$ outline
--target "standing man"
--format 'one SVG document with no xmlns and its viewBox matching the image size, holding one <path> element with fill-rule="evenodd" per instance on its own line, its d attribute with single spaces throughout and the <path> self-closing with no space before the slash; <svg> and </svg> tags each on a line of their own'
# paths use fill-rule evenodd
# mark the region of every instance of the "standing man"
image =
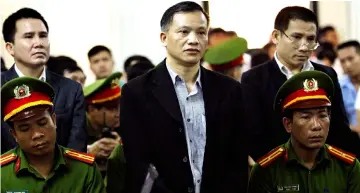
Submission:
<svg viewBox="0 0 360 193">
<path fill-rule="evenodd" d="M 90 64 L 90 68 L 92 72 L 93 72 L 96 78 L 96 80 L 103 79 L 111 75 L 113 70 L 114 65 L 114 61 L 110 49 L 102 45 L 97 45 L 90 49 L 88 53 L 88 57 Z"/>
<path fill-rule="evenodd" d="M 55 93 L 52 87 L 47 83 L 36 78 L 28 77 L 20 77 L 11 80 L 2 86 L 1 91 L 1 98 L 2 106 L 1 110 L 4 122 L 9 123 L 10 127 L 10 132 L 18 144 L 18 146 L 1 156 L 0 160 L 2 177 L 1 182 L 1 192 L 69 192 L 100 193 L 105 192 L 103 181 L 100 173 L 94 161 L 94 157 L 88 154 L 78 152 L 64 147 L 56 143 L 56 115 L 53 110 Z"/>
<path fill-rule="evenodd" d="M 310 10 L 303 7 L 294 6 L 284 8 L 279 12 L 275 20 L 275 25 L 272 34 L 272 40 L 276 45 L 276 51 L 274 55 L 274 59 L 256 67 L 247 72 L 242 75 L 242 83 L 247 84 L 254 89 L 251 89 L 253 97 L 247 102 L 254 108 L 247 113 L 259 119 L 252 127 L 257 134 L 253 140 L 261 141 L 264 145 L 260 146 L 253 145 L 250 154 L 254 159 L 258 159 L 272 148 L 286 142 L 289 136 L 285 131 L 281 122 L 281 115 L 273 112 L 273 103 L 276 94 L 282 84 L 288 79 L 294 75 L 302 71 L 310 71 L 315 70 L 323 72 L 330 76 L 335 85 L 335 88 L 332 105 L 332 116 L 329 135 L 327 143 L 337 146 L 345 150 L 360 156 L 360 148 L 356 144 L 360 144 L 359 138 L 356 134 L 351 132 L 345 111 L 341 92 L 336 73 L 332 68 L 311 62 L 309 58 L 318 45 L 316 36 L 318 27 L 318 23 L 316 15 Z"/>
<path fill-rule="evenodd" d="M 6 50 L 14 57 L 15 63 L 8 71 L 1 74 L 1 85 L 17 77 L 30 76 L 47 82 L 54 88 L 56 95 L 54 101 L 54 109 L 56 114 L 57 132 L 57 142 L 63 146 L 81 151 L 86 152 L 87 136 L 85 126 L 85 112 L 84 99 L 81 84 L 58 75 L 46 69 L 45 66 L 49 58 L 50 45 L 48 36 L 49 28 L 45 19 L 35 10 L 28 8 L 22 8 L 8 17 L 4 22 L 3 27 L 3 36 L 6 43 Z M 10 149 L 15 147 L 16 143 L 11 137 L 9 133 L 9 126 L 2 122 L 2 136 L 1 134 L 2 147 L 1 152 L 5 152 Z"/>
<path fill-rule="evenodd" d="M 123 86 L 122 91 L 120 110 L 120 134 L 123 140 L 126 161 L 125 192 L 130 193 L 140 193 L 150 164 L 154 165 L 158 173 L 158 177 L 155 181 L 152 192 L 191 193 L 224 192 L 228 193 L 239 192 L 246 192 L 248 179 L 247 129 L 243 119 L 242 98 L 242 86 L 237 82 L 225 76 L 207 70 L 199 65 L 207 46 L 208 40 L 209 17 L 199 4 L 188 1 L 175 4 L 165 11 L 160 22 L 161 28 L 160 39 L 167 52 L 167 57 L 154 70 L 131 81 Z"/>
<path fill-rule="evenodd" d="M 349 41 L 343 43 L 339 45 L 337 49 L 338 57 L 342 66 L 346 69 L 343 70 L 347 73 L 340 80 L 340 85 L 344 102 L 347 117 L 348 117 L 351 127 L 354 128 L 358 126 L 355 106 L 356 96 L 358 92 L 360 84 L 360 45 L 358 41 Z"/>
<path fill-rule="evenodd" d="M 282 122 L 286 132 L 290 134 L 290 139 L 284 144 L 276 148 L 265 156 L 253 167 L 249 184 L 249 193 L 268 193 L 283 192 L 316 193 L 338 193 L 342 192 L 351 193 L 356 193 L 360 192 L 360 164 L 354 155 L 343 151 L 333 146 L 325 144 L 329 130 L 330 122 L 332 113 L 331 108 L 334 90 L 334 85 L 330 77 L 323 72 L 315 71 L 305 71 L 295 75 L 284 83 L 279 90 L 274 103 L 275 111 L 281 112 L 282 118 Z"/>
</svg>

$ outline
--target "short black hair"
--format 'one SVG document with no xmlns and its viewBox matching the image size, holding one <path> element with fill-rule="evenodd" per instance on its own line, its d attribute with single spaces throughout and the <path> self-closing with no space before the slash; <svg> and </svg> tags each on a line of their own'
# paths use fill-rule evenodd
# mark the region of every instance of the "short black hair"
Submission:
<svg viewBox="0 0 360 193">
<path fill-rule="evenodd" d="M 57 56 L 59 57 L 50 56 L 48 61 L 47 64 L 47 68 L 51 71 L 61 76 L 63 76 L 63 73 L 65 69 L 72 68 L 78 66 L 76 61 L 73 59 L 67 56 Z"/>
<path fill-rule="evenodd" d="M 256 51 L 251 54 L 251 68 L 255 68 L 254 67 L 266 62 L 270 60 L 269 54 L 264 50 L 260 49 Z"/>
<path fill-rule="evenodd" d="M 355 40 L 350 40 L 352 41 L 349 41 L 342 43 L 338 46 L 337 50 L 339 50 L 349 47 L 354 47 L 357 53 L 360 54 L 360 44 L 359 42 Z"/>
<path fill-rule="evenodd" d="M 298 6 L 290 6 L 282 9 L 277 15 L 274 24 L 274 28 L 283 32 L 287 30 L 290 22 L 292 20 L 301 20 L 307 22 L 311 22 L 315 24 L 317 29 L 318 27 L 318 20 L 316 16 L 311 10 L 304 7 Z"/>
<path fill-rule="evenodd" d="M 129 57 L 125 60 L 124 65 L 124 70 L 127 74 L 130 67 L 131 67 L 131 62 L 132 64 L 135 60 L 137 62 L 135 63 L 143 62 L 152 63 L 147 57 L 140 55 L 134 55 Z"/>
<path fill-rule="evenodd" d="M 210 22 L 209 16 L 203 9 L 200 5 L 194 2 L 190 1 L 182 1 L 184 2 L 180 2 L 172 6 L 165 11 L 161 19 L 160 24 L 161 29 L 163 32 L 167 31 L 169 26 L 173 20 L 173 16 L 178 13 L 180 12 L 184 12 L 185 13 L 199 11 L 203 13 L 207 20 L 207 24 L 209 27 L 209 20 Z"/>
<path fill-rule="evenodd" d="M 227 34 L 227 33 L 224 29 L 220 28 L 210 28 L 208 34 L 209 37 L 215 34 Z"/>
<path fill-rule="evenodd" d="M 332 65 L 335 61 L 337 57 L 337 54 L 334 49 L 332 44 L 328 42 L 323 42 L 325 43 L 321 43 L 319 47 L 315 50 L 316 57 L 320 60 L 326 59 L 326 58 L 330 60 L 330 61 Z"/>
<path fill-rule="evenodd" d="M 88 59 L 91 59 L 89 58 L 103 51 L 105 51 L 109 53 L 111 57 L 112 55 L 111 50 L 105 46 L 101 45 L 97 45 L 95 46 L 89 50 L 89 51 L 87 55 L 88 55 Z"/>
<path fill-rule="evenodd" d="M 83 73 L 84 73 L 82 69 L 78 66 L 70 66 L 68 67 L 63 70 L 63 74 L 66 72 L 71 73 L 79 71 Z"/>
<path fill-rule="evenodd" d="M 47 30 L 47 32 L 49 32 L 49 28 L 47 23 L 46 21 L 40 13 L 33 9 L 29 8 L 22 8 L 9 16 L 4 22 L 2 31 L 5 42 L 9 42 L 14 43 L 14 36 L 16 32 L 16 23 L 18 20 L 32 18 L 41 20 L 44 24 Z"/>
<path fill-rule="evenodd" d="M 335 31 L 335 28 L 333 26 L 327 25 L 329 26 L 325 26 L 319 29 L 319 36 L 318 34 L 319 38 L 319 39 L 325 36 L 326 36 L 327 32 L 331 31 Z"/>
<path fill-rule="evenodd" d="M 135 65 L 130 67 L 127 72 L 127 80 L 129 81 L 137 77 L 146 73 L 155 67 L 152 63 L 146 62 L 140 62 Z"/>
</svg>

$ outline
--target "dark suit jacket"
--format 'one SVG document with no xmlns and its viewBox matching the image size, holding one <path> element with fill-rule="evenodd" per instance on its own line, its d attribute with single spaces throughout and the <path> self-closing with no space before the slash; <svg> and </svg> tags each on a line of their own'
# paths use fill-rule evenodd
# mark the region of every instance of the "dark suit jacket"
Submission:
<svg viewBox="0 0 360 193">
<path fill-rule="evenodd" d="M 152 192 L 164 192 L 181 193 L 194 191 L 193 177 L 190 166 L 182 116 L 174 87 L 164 61 L 151 71 L 133 80 L 123 86 L 121 100 L 120 133 L 123 139 L 124 149 L 127 164 L 126 169 L 127 173 L 125 189 L 126 193 L 139 193 L 144 181 L 149 163 L 153 163 L 159 173 L 159 177 L 156 182 Z M 241 84 L 225 76 L 207 70 L 201 67 L 201 81 L 205 108 L 206 124 L 206 136 L 207 134 L 202 176 L 201 193 L 216 192 L 246 192 L 248 177 L 246 137 L 246 127 L 243 121 L 243 114 L 241 93 L 242 89 Z"/>
<path fill-rule="evenodd" d="M 248 100 L 248 104 L 252 106 L 252 110 L 248 112 L 259 119 L 253 125 L 255 136 L 252 140 L 256 145 L 252 145 L 251 155 L 256 159 L 262 156 L 272 149 L 288 140 L 289 135 L 285 130 L 281 122 L 281 114 L 274 114 L 273 105 L 277 91 L 286 80 L 286 76 L 282 74 L 275 60 L 271 60 L 246 72 L 242 76 L 242 83 L 252 87 L 250 95 L 252 95 L 252 100 Z M 314 63 L 312 62 L 315 70 L 321 71 L 329 75 L 333 80 L 335 87 L 335 94 L 332 102 L 331 121 L 329 135 L 326 143 L 336 146 L 345 150 L 356 154 L 360 157 L 359 138 L 356 134 L 351 132 L 346 115 L 341 92 L 336 72 L 331 68 L 323 65 Z"/>
<path fill-rule="evenodd" d="M 58 75 L 48 70 L 46 72 L 46 81 L 54 88 L 55 92 L 54 107 L 56 116 L 57 134 L 57 141 L 60 145 L 77 150 L 85 152 L 87 151 L 87 133 L 85 125 L 85 114 L 84 97 L 81 85 L 76 82 Z M 2 120 L 2 134 L 1 136 L 2 142 L 1 152 L 3 153 L 16 146 L 16 144 L 9 132 L 9 125 L 3 123 Z M 18 76 L 13 65 L 9 70 L 1 73 L 1 84 L 4 84 L 8 81 L 17 77 Z"/>
</svg>

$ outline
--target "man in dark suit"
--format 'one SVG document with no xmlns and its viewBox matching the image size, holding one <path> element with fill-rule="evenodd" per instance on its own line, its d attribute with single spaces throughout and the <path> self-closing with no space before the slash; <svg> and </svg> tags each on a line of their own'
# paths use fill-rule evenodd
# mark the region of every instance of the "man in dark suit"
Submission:
<svg viewBox="0 0 360 193">
<path fill-rule="evenodd" d="M 45 65 L 48 60 L 50 47 L 48 36 L 48 27 L 47 23 L 40 13 L 30 8 L 23 8 L 14 13 L 7 18 L 3 25 L 3 36 L 6 43 L 6 50 L 14 57 L 15 63 L 9 70 L 1 74 L 1 84 L 4 84 L 10 80 L 17 77 L 26 76 L 36 77 L 47 82 L 54 88 L 56 95 L 54 100 L 57 128 L 57 141 L 60 145 L 81 151 L 86 152 L 87 136 L 85 125 L 85 115 L 84 98 L 81 85 L 76 82 L 46 70 Z M 8 125 L 2 122 L 2 133 L 1 137 L 2 141 L 2 145 L 1 152 L 5 152 L 10 149 L 15 147 L 16 143 L 9 133 Z"/>
<path fill-rule="evenodd" d="M 256 160 L 262 155 L 281 144 L 286 142 L 289 136 L 285 131 L 281 123 L 281 116 L 273 111 L 273 102 L 276 94 L 281 85 L 289 78 L 293 75 L 301 71 L 316 70 L 324 72 L 331 77 L 335 85 L 335 90 L 331 114 L 331 123 L 329 135 L 326 143 L 333 145 L 360 156 L 359 139 L 355 134 L 351 132 L 346 115 L 336 72 L 331 68 L 311 62 L 309 58 L 318 45 L 316 38 L 318 26 L 318 22 L 314 13 L 310 10 L 306 8 L 294 6 L 295 7 L 287 7 L 281 10 L 278 14 L 275 21 L 275 28 L 272 33 L 272 40 L 276 45 L 276 50 L 274 59 L 258 66 L 243 74 L 242 79 L 242 83 L 248 85 L 252 88 L 248 95 L 252 95 L 247 102 L 253 109 L 248 112 L 259 119 L 253 127 L 258 136 L 251 139 L 254 143 L 259 142 L 262 144 L 252 145 L 250 155 Z"/>
<path fill-rule="evenodd" d="M 243 120 L 242 97 L 242 85 L 228 77 L 207 70 L 200 66 L 200 61 L 207 46 L 208 36 L 209 18 L 200 5 L 193 2 L 181 2 L 166 10 L 161 20 L 161 31 L 160 38 L 167 51 L 167 57 L 156 68 L 145 74 L 130 81 L 123 86 L 120 108 L 120 134 L 123 140 L 126 163 L 125 192 L 140 193 L 150 164 L 154 165 L 159 175 L 156 179 L 151 192 L 183 193 L 188 192 L 202 193 L 215 192 L 246 192 L 248 177 L 248 160 L 246 142 L 246 127 Z"/>
</svg>

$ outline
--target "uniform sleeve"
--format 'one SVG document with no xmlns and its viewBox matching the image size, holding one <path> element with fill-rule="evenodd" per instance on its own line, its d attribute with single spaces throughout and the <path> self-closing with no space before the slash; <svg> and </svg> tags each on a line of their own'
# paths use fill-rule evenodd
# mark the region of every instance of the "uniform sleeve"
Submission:
<svg viewBox="0 0 360 193">
<path fill-rule="evenodd" d="M 272 182 L 271 177 L 268 171 L 263 168 L 257 163 L 258 164 L 255 164 L 251 171 L 251 172 L 248 189 L 248 193 L 271 193 L 272 187 L 271 187 Z"/>
<path fill-rule="evenodd" d="M 106 193 L 105 186 L 104 187 L 104 182 L 99 169 L 95 162 L 94 164 L 89 170 L 88 178 L 86 188 L 86 193 Z"/>
<path fill-rule="evenodd" d="M 108 160 L 107 165 L 107 173 L 105 179 L 105 184 L 107 193 L 119 193 L 123 192 L 125 180 L 125 157 L 124 157 L 122 145 L 117 145 L 114 150 L 111 154 Z"/>
<path fill-rule="evenodd" d="M 351 172 L 350 173 L 348 183 L 348 193 L 359 193 L 360 191 L 360 162 L 357 160 L 356 160 Z"/>
</svg>

